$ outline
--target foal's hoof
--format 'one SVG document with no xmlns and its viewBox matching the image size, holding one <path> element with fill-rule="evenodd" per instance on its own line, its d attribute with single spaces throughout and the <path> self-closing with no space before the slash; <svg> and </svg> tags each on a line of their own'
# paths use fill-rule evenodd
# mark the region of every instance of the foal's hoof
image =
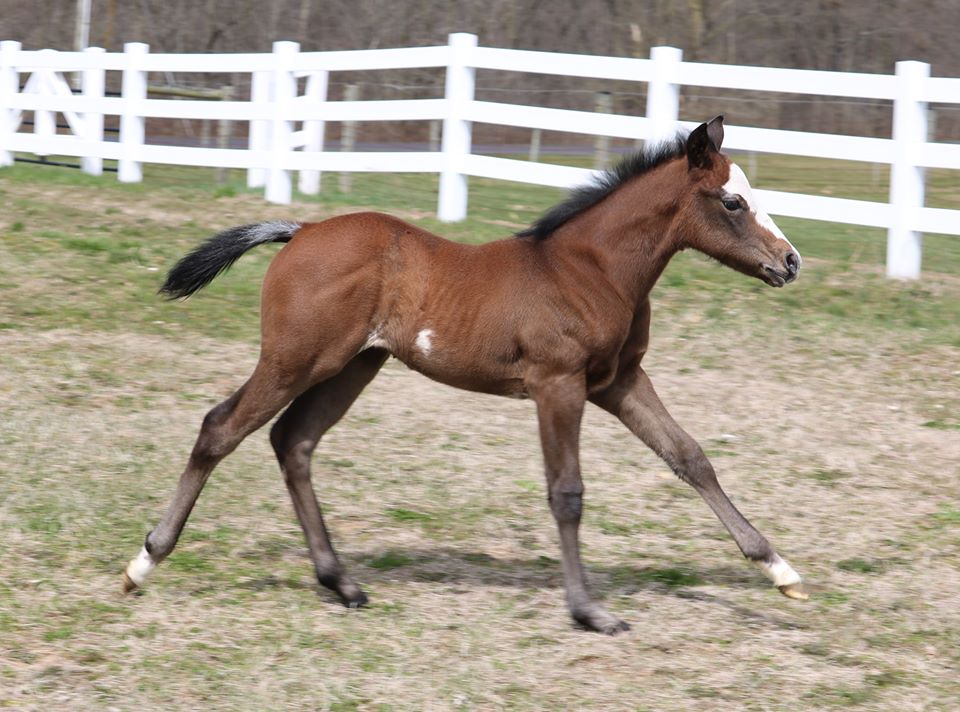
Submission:
<svg viewBox="0 0 960 712">
<path fill-rule="evenodd" d="M 138 589 L 138 586 L 130 577 L 125 571 L 123 575 L 123 579 L 122 586 L 121 590 L 124 595 L 129 594 Z"/>
<path fill-rule="evenodd" d="M 778 586 L 778 590 L 786 597 L 797 600 L 809 600 L 809 593 L 807 587 L 801 582 Z"/>
<path fill-rule="evenodd" d="M 596 631 L 607 635 L 614 636 L 630 630 L 630 625 L 622 620 L 614 618 L 612 622 L 608 624 L 602 624 L 599 626 L 592 629 Z"/>
<path fill-rule="evenodd" d="M 630 625 L 598 606 L 592 606 L 585 609 L 576 610 L 572 612 L 573 617 L 576 622 L 586 629 L 608 635 L 615 635 L 630 630 Z"/>
<path fill-rule="evenodd" d="M 358 588 L 350 596 L 341 593 L 342 600 L 345 606 L 351 609 L 356 609 L 365 606 L 369 603 L 369 599 L 363 591 Z"/>
</svg>

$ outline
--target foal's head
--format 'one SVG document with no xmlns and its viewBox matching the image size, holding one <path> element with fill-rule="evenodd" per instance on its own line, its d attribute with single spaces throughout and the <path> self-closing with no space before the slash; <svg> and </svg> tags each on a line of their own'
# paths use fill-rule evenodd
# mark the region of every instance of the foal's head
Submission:
<svg viewBox="0 0 960 712">
<path fill-rule="evenodd" d="M 799 254 L 768 215 L 759 208 L 744 172 L 726 156 L 720 153 L 723 136 L 722 115 L 696 128 L 687 138 L 686 151 L 688 175 L 692 185 L 678 216 L 677 234 L 681 242 L 680 247 L 696 249 L 745 274 L 756 277 L 777 288 L 796 279 L 801 262 Z"/>
</svg>

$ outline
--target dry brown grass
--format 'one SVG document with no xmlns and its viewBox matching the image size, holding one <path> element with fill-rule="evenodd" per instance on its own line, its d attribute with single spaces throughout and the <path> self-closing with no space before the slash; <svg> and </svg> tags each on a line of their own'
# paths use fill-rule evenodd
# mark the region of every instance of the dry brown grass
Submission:
<svg viewBox="0 0 960 712">
<path fill-rule="evenodd" d="M 256 359 L 255 284 L 270 253 L 247 257 L 224 282 L 186 305 L 163 304 L 151 297 L 158 275 L 147 270 L 168 263 L 208 229 L 283 214 L 247 196 L 190 202 L 183 192 L 136 195 L 137 204 L 102 201 L 100 185 L 21 189 L 1 182 L 24 224 L 0 240 L 0 704 L 19 710 L 788 710 L 845 707 L 869 710 L 953 710 L 960 695 L 960 398 L 957 341 L 935 334 L 926 305 L 957 305 L 956 278 L 934 275 L 917 288 L 890 287 L 855 269 L 812 260 L 797 288 L 774 293 L 716 288 L 712 269 L 685 262 L 658 294 L 649 371 L 673 414 L 704 445 L 734 501 L 821 592 L 805 604 L 784 599 L 746 562 L 704 504 L 618 423 L 590 408 L 583 429 L 583 467 L 588 492 L 583 534 L 589 577 L 598 596 L 634 629 L 613 639 L 576 630 L 564 610 L 555 531 L 545 500 L 532 404 L 453 391 L 390 363 L 317 451 L 316 484 L 336 543 L 351 570 L 372 597 L 370 609 L 347 612 L 315 584 L 302 539 L 264 433 L 249 438 L 213 475 L 173 556 L 158 569 L 141 596 L 120 596 L 120 573 L 164 508 L 204 412 L 246 379 Z M 294 218 L 318 213 L 300 205 Z"/>
<path fill-rule="evenodd" d="M 652 352 L 650 370 L 676 415 L 711 452 L 729 492 L 800 570 L 827 591 L 804 605 L 781 598 L 741 558 L 707 509 L 617 424 L 591 409 L 584 425 L 583 450 L 589 496 L 583 539 L 593 586 L 634 630 L 613 640 L 573 629 L 563 608 L 553 526 L 540 489 L 540 460 L 530 405 L 452 391 L 390 364 L 319 450 L 317 484 L 340 550 L 373 597 L 370 610 L 346 612 L 315 587 L 300 536 L 264 437 L 253 437 L 213 475 L 176 554 L 158 570 L 142 596 L 121 598 L 118 574 L 159 514 L 202 413 L 250 372 L 255 349 L 213 341 L 61 332 L 3 337 L 4 376 L 0 399 L 4 421 L 2 525 L 7 544 L 2 563 L 4 703 L 20 709 L 694 709 L 793 709 L 853 704 L 875 709 L 948 709 L 957 692 L 958 486 L 958 434 L 925 427 L 922 409 L 954 375 L 940 353 L 898 364 L 867 354 L 818 362 L 781 344 L 776 360 L 759 348 L 745 348 L 721 368 L 686 368 L 718 350 L 713 336 L 672 342 L 669 351 Z M 771 389 L 789 396 L 786 408 L 770 399 Z"/>
</svg>

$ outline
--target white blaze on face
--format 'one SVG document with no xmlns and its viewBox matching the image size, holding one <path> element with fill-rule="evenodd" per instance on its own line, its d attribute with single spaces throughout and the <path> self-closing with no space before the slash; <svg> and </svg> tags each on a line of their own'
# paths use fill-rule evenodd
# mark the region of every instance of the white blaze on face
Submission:
<svg viewBox="0 0 960 712">
<path fill-rule="evenodd" d="M 432 347 L 431 338 L 434 333 L 431 329 L 423 329 L 418 334 L 415 341 L 415 344 L 425 357 L 430 353 Z"/>
<path fill-rule="evenodd" d="M 746 202 L 757 223 L 771 232 L 774 236 L 787 242 L 800 259 L 799 254 L 783 233 L 766 212 L 762 211 L 759 207 L 748 180 L 744 172 L 737 164 L 731 163 L 729 168 L 730 172 L 728 182 L 721 188 L 731 195 L 740 195 Z"/>
</svg>

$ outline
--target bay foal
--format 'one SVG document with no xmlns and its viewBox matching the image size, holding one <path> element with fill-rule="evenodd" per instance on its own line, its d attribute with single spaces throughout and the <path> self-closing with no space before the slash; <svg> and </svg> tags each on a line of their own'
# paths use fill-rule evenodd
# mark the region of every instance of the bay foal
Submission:
<svg viewBox="0 0 960 712">
<path fill-rule="evenodd" d="M 779 288 L 796 278 L 801 258 L 770 218 L 758 208 L 744 173 L 719 151 L 724 134 L 720 116 L 683 137 L 628 159 L 587 187 L 581 188 L 516 237 L 476 246 L 453 243 L 383 213 L 359 213 L 306 224 L 268 222 L 231 229 L 204 243 L 172 268 L 162 291 L 172 298 L 190 296 L 256 244 L 288 242 L 272 261 L 262 286 L 262 353 L 252 376 L 236 393 L 208 413 L 171 503 L 124 574 L 125 591 L 141 586 L 154 567 L 171 553 L 200 491 L 214 467 L 246 437 L 288 406 L 269 434 L 320 580 L 352 608 L 367 603 L 365 594 L 345 571 L 331 545 L 310 479 L 310 458 L 321 436 L 340 419 L 390 355 L 434 380 L 464 389 L 533 400 L 536 405 L 550 505 L 558 525 L 567 602 L 573 618 L 588 629 L 614 634 L 629 627 L 589 597 L 577 539 L 584 493 L 578 458 L 580 420 L 588 400 L 617 417 L 704 498 L 749 560 L 755 562 L 786 596 L 804 598 L 801 578 L 729 501 L 702 449 L 666 412 L 641 364 L 648 345 L 650 291 L 672 256 L 681 249 L 694 248 L 741 272 Z"/>
</svg>

